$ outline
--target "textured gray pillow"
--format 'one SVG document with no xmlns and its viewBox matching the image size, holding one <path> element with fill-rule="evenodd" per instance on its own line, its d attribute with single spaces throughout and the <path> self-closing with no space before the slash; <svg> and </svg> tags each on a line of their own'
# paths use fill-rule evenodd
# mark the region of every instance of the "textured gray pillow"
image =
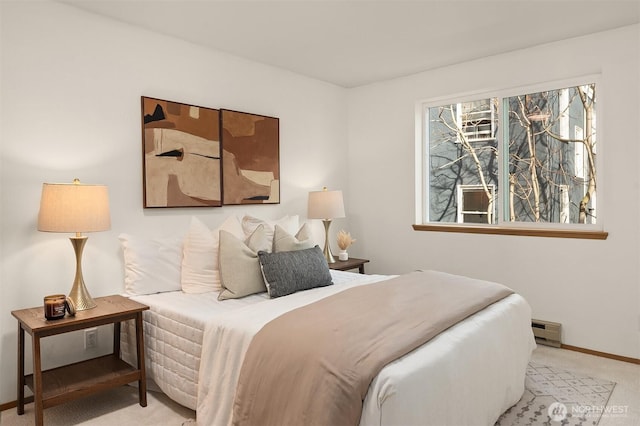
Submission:
<svg viewBox="0 0 640 426">
<path fill-rule="evenodd" d="M 332 279 L 328 265 L 320 248 L 316 245 L 312 248 L 302 250 L 273 253 L 259 251 L 258 255 L 264 278 L 270 297 L 274 298 L 291 294 L 303 290 L 332 285 Z"/>
</svg>

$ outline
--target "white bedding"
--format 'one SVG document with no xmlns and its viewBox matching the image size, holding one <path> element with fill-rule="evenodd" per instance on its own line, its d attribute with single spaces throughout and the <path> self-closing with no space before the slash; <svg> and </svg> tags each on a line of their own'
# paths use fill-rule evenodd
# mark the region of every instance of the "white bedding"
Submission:
<svg viewBox="0 0 640 426">
<path fill-rule="evenodd" d="M 531 315 L 529 306 L 520 295 L 511 295 L 453 327 L 411 353 L 385 367 L 372 383 L 365 401 L 361 421 L 362 425 L 385 424 L 493 424 L 498 416 L 518 400 L 524 389 L 524 374 L 531 352 L 535 346 L 530 325 Z M 197 411 L 198 425 L 230 425 L 235 386 L 244 355 L 251 337 L 269 320 L 288 310 L 353 286 L 374 282 L 390 277 L 331 271 L 336 285 L 307 291 L 270 301 L 265 293 L 241 299 L 217 301 L 217 293 L 189 294 L 172 292 L 133 298 L 152 307 L 143 314 L 148 378 L 154 380 L 163 392 L 179 403 Z M 133 328 L 123 327 L 122 356 L 131 358 Z"/>
<path fill-rule="evenodd" d="M 364 405 L 361 425 L 403 425 L 426 424 L 449 425 L 472 424 L 493 424 L 502 412 L 518 401 L 524 390 L 525 371 L 531 352 L 535 346 L 530 324 L 531 318 L 530 308 L 521 296 L 511 295 L 458 324 L 411 353 L 385 367 L 371 384 Z M 302 292 L 265 303 L 238 309 L 207 324 L 203 338 L 203 352 L 208 355 L 201 360 L 198 390 L 197 419 L 199 425 L 230 425 L 234 394 L 243 359 L 252 337 L 269 321 L 287 311 L 310 303 L 353 286 L 367 284 L 390 278 L 385 276 L 361 275 L 359 279 L 339 285 Z M 440 279 L 455 280 L 457 276 L 435 272 Z"/>
<path fill-rule="evenodd" d="M 191 409 L 196 410 L 197 383 L 204 329 L 207 322 L 219 315 L 223 315 L 238 308 L 269 299 L 267 293 L 255 295 L 240 299 L 232 299 L 221 302 L 217 300 L 217 292 L 197 294 L 189 294 L 179 291 L 130 297 L 151 307 L 143 313 L 147 378 L 154 381 L 149 387 L 154 389 L 155 385 L 173 400 Z M 135 328 L 131 321 L 122 326 L 121 352 L 124 360 L 135 362 Z"/>
<path fill-rule="evenodd" d="M 129 297 L 132 299 L 150 306 L 149 310 L 143 312 L 147 378 L 153 381 L 149 388 L 158 388 L 175 401 L 191 409 L 196 410 L 197 404 L 197 388 L 203 336 L 206 323 L 220 315 L 225 315 L 236 309 L 269 300 L 267 293 L 252 295 L 239 299 L 217 300 L 218 292 L 212 292 L 197 294 L 189 294 L 179 291 Z M 123 359 L 135 363 L 135 330 L 133 322 L 126 322 L 122 328 L 121 351 Z M 361 275 L 348 272 L 331 271 L 334 283 L 338 284 L 360 279 Z"/>
</svg>

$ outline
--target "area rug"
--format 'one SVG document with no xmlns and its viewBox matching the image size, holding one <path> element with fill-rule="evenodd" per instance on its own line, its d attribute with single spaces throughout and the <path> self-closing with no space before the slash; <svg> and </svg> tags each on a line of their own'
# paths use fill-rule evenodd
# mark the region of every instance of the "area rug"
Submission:
<svg viewBox="0 0 640 426">
<path fill-rule="evenodd" d="M 615 386 L 615 382 L 594 378 L 581 374 L 557 368 L 530 362 L 527 370 L 525 382 L 525 392 L 519 402 L 504 413 L 496 422 L 495 426 L 513 426 L 517 425 L 538 426 L 568 425 L 577 426 L 594 426 L 598 424 L 604 412 L 608 412 L 607 403 Z M 606 413 L 611 416 L 616 413 Z"/>
</svg>

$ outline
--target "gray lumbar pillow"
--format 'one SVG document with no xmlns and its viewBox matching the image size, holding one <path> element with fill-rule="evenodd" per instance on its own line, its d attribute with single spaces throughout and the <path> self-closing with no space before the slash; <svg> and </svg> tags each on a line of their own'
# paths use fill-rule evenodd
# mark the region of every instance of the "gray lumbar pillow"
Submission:
<svg viewBox="0 0 640 426">
<path fill-rule="evenodd" d="M 219 295 L 218 300 L 240 298 L 252 294 L 266 291 L 265 285 L 258 260 L 257 251 L 267 251 L 271 249 L 264 227 L 260 225 L 255 230 L 244 242 L 240 240 L 232 234 L 220 229 L 220 237 L 219 264 L 222 289 Z"/>
<path fill-rule="evenodd" d="M 259 261 L 267 288 L 271 298 L 288 295 L 303 290 L 332 285 L 332 279 L 329 268 L 321 249 L 317 245 L 312 248 L 302 250 L 273 253 L 262 251 L 258 252 Z"/>
<path fill-rule="evenodd" d="M 274 229 L 273 248 L 273 252 L 280 252 L 298 250 L 311 248 L 315 245 L 312 240 L 310 227 L 305 223 L 299 230 L 295 236 L 291 235 L 282 227 L 276 224 Z"/>
</svg>

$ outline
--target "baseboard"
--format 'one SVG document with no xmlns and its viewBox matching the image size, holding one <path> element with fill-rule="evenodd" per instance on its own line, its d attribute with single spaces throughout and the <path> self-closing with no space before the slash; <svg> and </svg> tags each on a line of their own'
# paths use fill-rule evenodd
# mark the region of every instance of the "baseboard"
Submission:
<svg viewBox="0 0 640 426">
<path fill-rule="evenodd" d="M 15 400 L 7 403 L 0 404 L 0 411 L 3 411 L 17 407 L 17 400 L 16 402 Z M 27 396 L 29 397 L 25 397 L 25 404 L 32 403 L 33 401 L 33 396 Z"/>
<path fill-rule="evenodd" d="M 620 361 L 627 362 L 640 365 L 640 359 L 612 354 L 593 350 L 574 346 L 562 344 L 560 348 L 569 350 L 583 353 L 596 356 L 612 359 Z"/>
</svg>

